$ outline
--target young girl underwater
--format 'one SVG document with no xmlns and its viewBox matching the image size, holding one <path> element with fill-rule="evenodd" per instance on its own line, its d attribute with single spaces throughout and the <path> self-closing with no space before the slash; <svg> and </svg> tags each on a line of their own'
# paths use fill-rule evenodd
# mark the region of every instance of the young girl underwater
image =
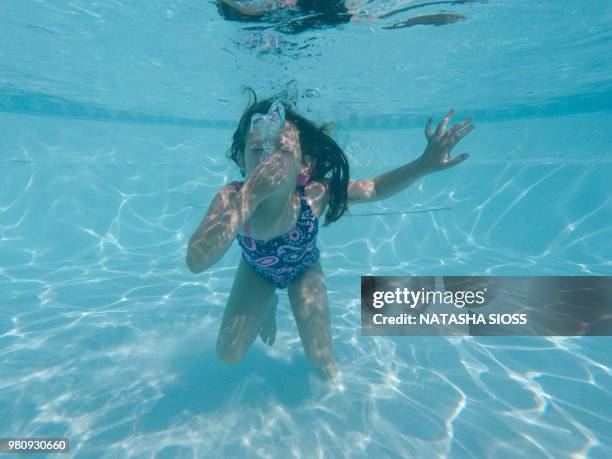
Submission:
<svg viewBox="0 0 612 459">
<path fill-rule="evenodd" d="M 451 158 L 450 153 L 454 146 L 474 128 L 470 117 L 446 129 L 455 112 L 454 108 L 443 118 L 436 130 L 432 131 L 433 119 L 426 121 L 425 134 L 428 142 L 423 154 L 413 161 L 374 178 L 362 180 L 349 180 L 349 162 L 343 151 L 329 135 L 327 126 L 319 127 L 298 114 L 283 101 L 268 99 L 258 102 L 255 96 L 254 102 L 246 109 L 233 136 L 231 159 L 238 165 L 245 181 L 226 184 L 214 196 L 202 221 L 189 240 L 186 262 L 191 272 L 200 273 L 215 264 L 229 249 L 236 238 L 242 249 L 242 255 L 224 313 L 216 344 L 217 355 L 224 363 L 233 364 L 240 362 L 259 334 L 264 344 L 273 345 L 276 333 L 276 289 L 287 289 L 291 307 L 306 356 L 310 364 L 318 369 L 323 379 L 331 379 L 337 374 L 337 366 L 332 346 L 331 327 L 326 283 L 316 242 L 319 218 L 324 215 L 324 227 L 340 219 L 350 204 L 379 201 L 396 194 L 427 174 L 453 167 L 468 158 L 467 152 Z"/>
</svg>

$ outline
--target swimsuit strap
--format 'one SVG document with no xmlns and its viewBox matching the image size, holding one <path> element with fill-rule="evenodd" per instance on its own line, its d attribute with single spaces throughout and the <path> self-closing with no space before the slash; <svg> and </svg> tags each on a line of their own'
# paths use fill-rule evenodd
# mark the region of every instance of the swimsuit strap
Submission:
<svg viewBox="0 0 612 459">
<path fill-rule="evenodd" d="M 302 208 L 309 209 L 313 212 L 313 217 L 316 221 L 317 217 L 314 217 L 314 211 L 308 202 L 306 198 L 305 191 L 305 186 L 302 186 L 298 188 L 300 195 Z"/>
</svg>

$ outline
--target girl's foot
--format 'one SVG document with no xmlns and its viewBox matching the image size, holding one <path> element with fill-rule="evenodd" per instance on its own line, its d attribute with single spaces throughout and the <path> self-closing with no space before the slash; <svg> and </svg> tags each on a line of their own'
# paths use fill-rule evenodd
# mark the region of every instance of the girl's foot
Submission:
<svg viewBox="0 0 612 459">
<path fill-rule="evenodd" d="M 319 374 L 322 379 L 326 381 L 330 381 L 334 379 L 337 375 L 338 371 L 337 363 L 334 361 L 332 361 L 318 368 Z"/>
<path fill-rule="evenodd" d="M 259 335 L 262 341 L 270 346 L 274 345 L 277 330 L 276 323 L 276 319 L 277 305 L 279 300 L 278 296 L 275 292 L 270 302 L 270 310 L 259 332 Z"/>
</svg>

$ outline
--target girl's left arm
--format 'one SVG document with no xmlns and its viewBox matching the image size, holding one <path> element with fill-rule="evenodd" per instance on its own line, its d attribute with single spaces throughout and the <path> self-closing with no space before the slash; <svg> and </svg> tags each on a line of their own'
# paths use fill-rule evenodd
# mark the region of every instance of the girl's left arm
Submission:
<svg viewBox="0 0 612 459">
<path fill-rule="evenodd" d="M 470 156 L 467 152 L 455 157 L 450 158 L 450 152 L 461 139 L 474 129 L 471 116 L 447 129 L 445 129 L 450 119 L 455 113 L 454 107 L 441 121 L 435 132 L 432 131 L 433 119 L 428 120 L 425 129 L 425 134 L 428 140 L 428 144 L 423 154 L 415 160 L 372 179 L 349 181 L 348 196 L 349 203 L 370 202 L 382 200 L 400 192 L 427 174 L 450 168 L 462 162 Z"/>
</svg>

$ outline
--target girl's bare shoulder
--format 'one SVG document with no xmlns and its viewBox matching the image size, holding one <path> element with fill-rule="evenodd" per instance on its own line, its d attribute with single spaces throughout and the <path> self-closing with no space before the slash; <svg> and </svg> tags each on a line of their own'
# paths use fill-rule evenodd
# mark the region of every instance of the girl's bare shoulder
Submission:
<svg viewBox="0 0 612 459">
<path fill-rule="evenodd" d="M 305 196 L 306 200 L 312 209 L 317 218 L 325 212 L 329 199 L 329 179 L 323 179 L 319 180 L 312 180 L 305 186 Z"/>
</svg>

